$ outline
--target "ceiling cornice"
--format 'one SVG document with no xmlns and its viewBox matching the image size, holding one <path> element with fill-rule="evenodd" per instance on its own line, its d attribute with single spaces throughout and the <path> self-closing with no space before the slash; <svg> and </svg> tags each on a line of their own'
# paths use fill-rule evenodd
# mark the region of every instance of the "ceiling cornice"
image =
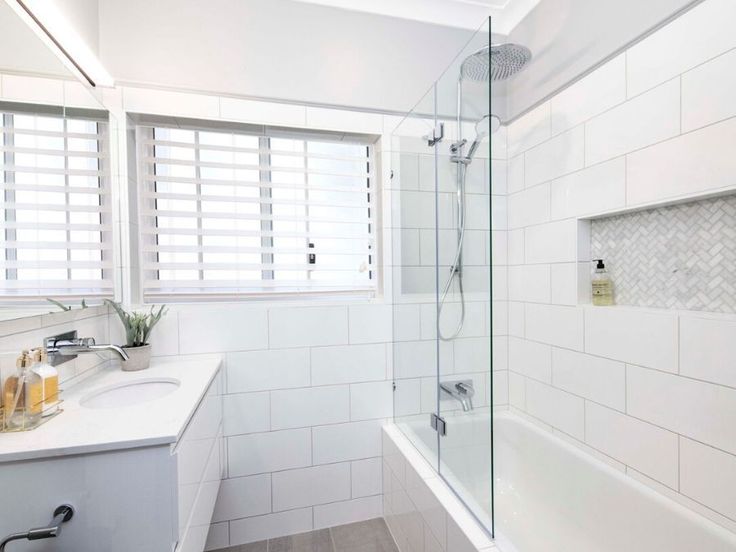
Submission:
<svg viewBox="0 0 736 552">
<path fill-rule="evenodd" d="M 540 0 L 372 0 L 368 3 L 364 0 L 294 0 L 302 2 L 367 13 L 418 21 L 425 23 L 475 30 L 481 26 L 487 17 L 493 17 L 493 34 L 507 35 Z"/>
</svg>

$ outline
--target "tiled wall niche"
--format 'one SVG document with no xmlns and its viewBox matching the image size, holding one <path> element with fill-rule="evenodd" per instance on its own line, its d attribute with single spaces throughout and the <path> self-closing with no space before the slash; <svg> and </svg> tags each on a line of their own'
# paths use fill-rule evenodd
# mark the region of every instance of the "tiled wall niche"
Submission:
<svg viewBox="0 0 736 552">
<path fill-rule="evenodd" d="M 623 305 L 730 313 L 736 313 L 736 286 L 733 279 L 736 274 L 736 194 L 591 220 L 591 258 L 602 258 L 615 286 L 616 304 Z"/>
</svg>

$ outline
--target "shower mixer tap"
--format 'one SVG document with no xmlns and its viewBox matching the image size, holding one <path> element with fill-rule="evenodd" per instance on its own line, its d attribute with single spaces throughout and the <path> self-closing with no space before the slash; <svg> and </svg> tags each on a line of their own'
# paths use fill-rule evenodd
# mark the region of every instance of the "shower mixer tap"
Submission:
<svg viewBox="0 0 736 552">
<path fill-rule="evenodd" d="M 455 380 L 449 381 L 440 382 L 440 388 L 443 393 L 459 401 L 461 404 L 463 411 L 466 412 L 473 410 L 473 402 L 472 400 L 475 393 L 472 380 Z"/>
</svg>

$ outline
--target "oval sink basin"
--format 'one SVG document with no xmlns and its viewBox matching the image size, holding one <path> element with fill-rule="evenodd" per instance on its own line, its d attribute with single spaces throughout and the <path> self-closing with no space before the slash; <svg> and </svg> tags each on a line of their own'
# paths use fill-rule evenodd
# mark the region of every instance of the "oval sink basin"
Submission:
<svg viewBox="0 0 736 552">
<path fill-rule="evenodd" d="M 88 408 L 116 408 L 130 406 L 155 400 L 168 395 L 178 389 L 180 382 L 172 378 L 160 378 L 156 379 L 138 380 L 122 383 L 96 390 L 87 395 L 80 400 L 81 406 Z"/>
</svg>

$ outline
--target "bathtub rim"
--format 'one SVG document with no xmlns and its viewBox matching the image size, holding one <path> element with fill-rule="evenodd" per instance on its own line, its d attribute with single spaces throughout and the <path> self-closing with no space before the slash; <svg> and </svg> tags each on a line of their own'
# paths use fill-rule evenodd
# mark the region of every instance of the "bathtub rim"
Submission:
<svg viewBox="0 0 736 552">
<path fill-rule="evenodd" d="M 491 443 L 498 447 L 495 437 L 496 423 L 506 421 L 520 426 L 530 431 L 535 435 L 573 455 L 576 459 L 586 462 L 607 476 L 611 476 L 619 484 L 626 485 L 641 493 L 675 515 L 683 516 L 693 523 L 702 527 L 704 531 L 711 531 L 722 536 L 724 542 L 733 542 L 736 548 L 736 533 L 710 517 L 669 496 L 628 473 L 616 468 L 608 462 L 594 455 L 582 448 L 585 443 L 569 442 L 572 438 L 527 417 L 512 410 L 499 410 L 493 409 L 487 413 L 488 422 L 492 425 L 493 435 Z M 499 542 L 506 541 L 495 526 L 495 536 L 488 531 L 484 525 L 467 505 L 465 499 L 459 495 L 444 475 L 421 452 L 411 438 L 407 436 L 401 426 L 405 425 L 411 428 L 411 422 L 403 421 L 398 423 L 392 422 L 383 427 L 393 426 L 397 434 L 415 453 L 415 458 L 420 459 L 451 492 L 486 535 L 491 538 L 498 550 L 501 550 Z M 471 419 L 462 420 L 463 416 L 453 416 L 453 421 L 462 423 Z M 506 543 L 503 550 L 509 552 L 513 549 L 513 544 Z M 425 444 L 419 433 L 413 432 L 417 439 Z M 411 463 L 411 457 L 405 454 L 406 461 Z M 495 500 L 490 500 L 491 509 Z M 693 500 L 682 495 L 687 500 Z"/>
</svg>

